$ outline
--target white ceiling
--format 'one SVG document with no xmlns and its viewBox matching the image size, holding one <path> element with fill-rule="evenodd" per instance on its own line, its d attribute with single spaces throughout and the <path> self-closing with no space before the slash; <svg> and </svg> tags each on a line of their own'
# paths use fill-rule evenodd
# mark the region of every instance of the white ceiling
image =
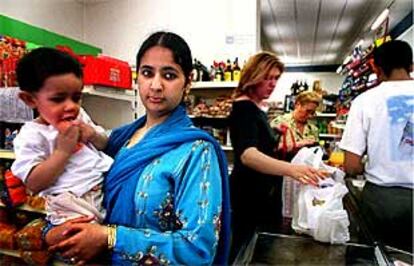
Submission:
<svg viewBox="0 0 414 266">
<path fill-rule="evenodd" d="M 92 4 L 105 2 L 109 2 L 111 0 L 75 0 L 75 1 L 80 3 L 83 4 Z"/>
<path fill-rule="evenodd" d="M 365 41 L 363 46 L 367 46 L 373 42 L 374 34 L 370 28 L 375 19 L 386 7 L 390 5 L 389 26 L 390 30 L 413 10 L 414 0 L 260 0 L 261 18 L 261 42 L 263 49 L 277 53 L 288 66 L 306 66 L 340 64 L 362 37 Z"/>
</svg>

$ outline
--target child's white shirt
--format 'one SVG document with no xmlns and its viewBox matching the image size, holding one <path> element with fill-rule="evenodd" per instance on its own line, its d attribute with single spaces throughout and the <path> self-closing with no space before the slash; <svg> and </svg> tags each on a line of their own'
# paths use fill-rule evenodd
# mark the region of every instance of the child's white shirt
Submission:
<svg viewBox="0 0 414 266">
<path fill-rule="evenodd" d="M 97 150 L 91 143 L 87 143 L 70 157 L 65 167 L 64 171 L 57 179 L 53 185 L 38 194 L 42 196 L 60 194 L 64 192 L 69 191 L 78 196 L 81 196 L 97 185 L 102 184 L 103 180 L 103 174 L 108 171 L 113 161 L 113 159 L 102 152 Z M 26 182 L 28 175 L 35 166 L 44 161 L 52 154 L 55 148 L 58 130 L 52 126 L 31 121 L 24 124 L 14 141 L 14 149 L 16 158 L 11 168 L 14 175 L 18 177 L 24 182 Z M 104 133 L 104 129 L 94 124 L 85 111 L 82 108 L 77 119 L 92 126 L 98 133 Z"/>
</svg>

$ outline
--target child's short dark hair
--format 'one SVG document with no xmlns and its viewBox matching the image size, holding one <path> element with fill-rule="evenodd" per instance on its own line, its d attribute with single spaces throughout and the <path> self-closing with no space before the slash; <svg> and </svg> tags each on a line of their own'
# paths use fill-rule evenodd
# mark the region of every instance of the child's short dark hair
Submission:
<svg viewBox="0 0 414 266">
<path fill-rule="evenodd" d="M 393 40 L 383 44 L 374 50 L 374 60 L 375 64 L 383 70 L 386 76 L 390 76 L 393 69 L 404 68 L 409 74 L 411 66 L 413 63 L 413 54 L 410 45 L 406 42 L 399 40 Z"/>
<path fill-rule="evenodd" d="M 42 47 L 31 51 L 22 58 L 18 63 L 16 71 L 18 84 L 21 90 L 29 92 L 37 92 L 43 85 L 46 79 L 52 76 L 64 74 L 72 73 L 77 77 L 81 79 L 83 76 L 82 68 L 79 62 L 73 57 L 67 53 L 53 48 Z"/>
</svg>

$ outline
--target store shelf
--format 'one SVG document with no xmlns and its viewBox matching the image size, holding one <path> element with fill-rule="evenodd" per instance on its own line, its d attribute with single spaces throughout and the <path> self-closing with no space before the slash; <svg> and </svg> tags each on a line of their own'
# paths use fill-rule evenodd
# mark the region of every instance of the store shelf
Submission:
<svg viewBox="0 0 414 266">
<path fill-rule="evenodd" d="M 238 83 L 239 82 L 220 82 L 208 81 L 206 82 L 194 82 L 192 85 L 192 89 L 233 89 L 237 87 Z"/>
<path fill-rule="evenodd" d="M 0 248 L 0 254 L 3 254 L 9 256 L 16 257 L 20 258 L 20 255 L 18 250 L 12 250 Z"/>
<path fill-rule="evenodd" d="M 19 250 L 12 250 L 0 248 L 0 254 L 2 254 L 8 256 L 19 258 L 21 258 Z M 63 262 L 55 260 L 54 260 L 51 262 L 52 263 L 47 265 L 60 266 L 68 266 L 68 264 L 66 264 Z"/>
<path fill-rule="evenodd" d="M 320 133 L 319 136 L 321 138 L 339 138 L 337 139 L 341 138 L 341 136 L 336 134 L 330 134 Z"/>
<path fill-rule="evenodd" d="M 11 150 L 0 149 L 0 159 L 11 159 L 11 160 L 15 159 L 15 155 L 13 151 Z"/>
<path fill-rule="evenodd" d="M 345 124 L 333 123 L 332 125 L 334 128 L 341 129 L 345 129 Z"/>
<path fill-rule="evenodd" d="M 46 214 L 46 211 L 44 210 L 37 209 L 33 208 L 26 204 L 23 204 L 23 205 L 16 207 L 16 209 L 21 210 L 32 212 L 43 214 Z M 0 207 L 6 207 L 1 201 L 0 203 Z"/>
<path fill-rule="evenodd" d="M 114 99 L 132 102 L 132 103 L 135 102 L 135 94 L 134 90 L 130 90 L 113 88 L 99 86 L 89 85 L 85 85 L 83 89 L 83 94 L 88 95 L 92 95 L 104 97 Z"/>
<path fill-rule="evenodd" d="M 228 119 L 228 116 L 217 116 L 203 115 L 199 116 L 191 115 L 187 115 L 192 119 Z"/>
<path fill-rule="evenodd" d="M 321 113 L 317 112 L 316 115 L 316 117 L 321 117 L 334 118 L 336 117 L 336 113 Z"/>
<path fill-rule="evenodd" d="M 222 145 L 221 148 L 225 151 L 232 151 L 233 149 L 233 147 L 232 146 Z"/>
</svg>

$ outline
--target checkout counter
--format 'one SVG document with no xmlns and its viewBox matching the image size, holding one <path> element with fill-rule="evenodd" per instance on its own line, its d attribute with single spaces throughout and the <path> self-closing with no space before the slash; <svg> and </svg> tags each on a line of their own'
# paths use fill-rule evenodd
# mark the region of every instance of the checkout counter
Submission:
<svg viewBox="0 0 414 266">
<path fill-rule="evenodd" d="M 344 208 L 347 210 L 350 222 L 350 233 L 351 237 L 350 241 L 344 244 L 337 245 L 315 241 L 312 237 L 303 235 L 262 232 L 256 232 L 247 246 L 243 247 L 234 261 L 234 265 L 246 265 L 250 264 L 271 265 L 382 265 L 413 265 L 413 254 L 384 245 L 375 241 L 366 225 L 365 219 L 359 210 L 358 206 L 364 181 L 352 179 L 346 179 L 346 184 L 348 188 L 349 192 L 343 199 Z"/>
</svg>

